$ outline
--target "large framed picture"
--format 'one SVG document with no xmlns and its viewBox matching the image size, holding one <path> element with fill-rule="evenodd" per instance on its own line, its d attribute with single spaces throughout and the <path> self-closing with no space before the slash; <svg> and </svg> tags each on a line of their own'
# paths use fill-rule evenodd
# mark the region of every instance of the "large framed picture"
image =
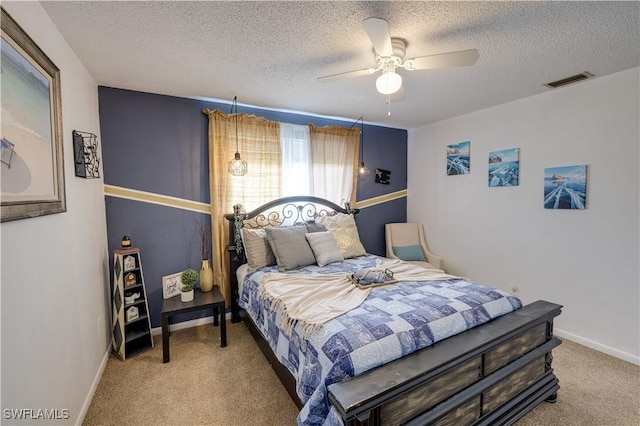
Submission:
<svg viewBox="0 0 640 426">
<path fill-rule="evenodd" d="M 181 278 L 182 272 L 181 272 L 162 277 L 163 298 L 166 299 L 176 296 L 180 294 L 182 285 L 181 282 Z"/>
<path fill-rule="evenodd" d="M 63 142 L 61 104 L 60 71 L 56 66 L 3 8 L 1 14 L 1 47 L 2 80 L 0 101 L 2 114 L 0 156 L 1 177 L 0 181 L 1 217 L 2 222 L 64 212 L 66 207 L 63 159 Z"/>
</svg>

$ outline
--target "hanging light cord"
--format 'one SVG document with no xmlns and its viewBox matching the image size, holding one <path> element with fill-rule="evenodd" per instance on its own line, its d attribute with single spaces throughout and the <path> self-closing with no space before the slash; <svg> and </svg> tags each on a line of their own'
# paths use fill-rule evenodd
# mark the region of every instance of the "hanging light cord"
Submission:
<svg viewBox="0 0 640 426">
<path fill-rule="evenodd" d="M 236 153 L 239 153 L 238 129 L 238 122 L 237 101 L 237 95 L 235 95 L 233 101 L 231 110 L 231 114 L 233 114 L 234 108 L 235 105 L 235 123 L 236 143 Z"/>
<path fill-rule="evenodd" d="M 247 165 L 246 161 L 242 160 L 239 151 L 238 121 L 238 113 L 237 96 L 234 97 L 231 109 L 232 114 L 235 106 L 235 122 L 236 144 L 236 151 L 234 157 L 228 164 L 228 170 L 231 175 L 236 176 L 244 176 L 247 172 Z"/>
<path fill-rule="evenodd" d="M 363 135 L 364 133 L 363 116 L 362 116 L 356 120 L 350 127 L 351 130 L 359 121 L 361 124 L 360 145 L 360 158 L 362 163 L 364 163 L 363 150 L 363 143 L 364 139 Z"/>
<path fill-rule="evenodd" d="M 358 172 L 359 179 L 366 179 L 369 175 L 369 169 L 365 166 L 364 157 L 364 124 L 363 117 L 361 117 L 351 125 L 350 129 L 354 127 L 359 121 L 361 125 L 360 144 L 360 161 L 361 159 L 360 166 Z"/>
</svg>

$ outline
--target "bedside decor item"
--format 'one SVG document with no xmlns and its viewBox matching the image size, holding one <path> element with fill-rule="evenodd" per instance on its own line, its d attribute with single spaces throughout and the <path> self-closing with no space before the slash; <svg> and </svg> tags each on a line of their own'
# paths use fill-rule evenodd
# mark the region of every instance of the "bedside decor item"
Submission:
<svg viewBox="0 0 640 426">
<path fill-rule="evenodd" d="M 129 236 L 125 235 L 122 238 L 121 242 L 121 246 L 122 248 L 126 248 L 131 247 L 131 241 Z"/>
<path fill-rule="evenodd" d="M 136 274 L 132 272 L 129 272 L 125 277 L 125 287 L 131 287 L 136 285 Z"/>
<path fill-rule="evenodd" d="M 509 186 L 519 186 L 519 148 L 513 148 L 497 151 L 489 152 L 488 167 L 488 183 L 489 187 Z"/>
<path fill-rule="evenodd" d="M 96 134 L 74 130 L 72 133 L 73 137 L 75 172 L 76 177 L 91 178 L 100 178 L 99 171 L 98 143 Z"/>
<path fill-rule="evenodd" d="M 447 175 L 453 175 L 470 174 L 470 140 L 453 145 L 447 145 Z"/>
<path fill-rule="evenodd" d="M 4 222 L 66 212 L 66 203 L 64 173 L 60 70 L 2 7 L 0 23 L 2 31 L 1 55 L 3 88 L 2 93 L 2 142 L 1 157 L 3 161 L 2 178 L 0 221 Z"/>
<path fill-rule="evenodd" d="M 136 300 L 140 298 L 140 293 L 133 293 L 128 296 L 124 296 L 125 304 L 129 305 L 130 304 L 135 303 Z"/>
<path fill-rule="evenodd" d="M 238 124 L 237 96 L 234 96 L 231 112 L 232 113 L 235 105 L 235 121 L 236 143 L 236 152 L 233 159 L 228 163 L 228 170 L 231 175 L 236 176 L 244 176 L 247 172 L 248 169 L 246 161 L 242 160 L 239 151 Z"/>
<path fill-rule="evenodd" d="M 124 259 L 124 270 L 125 272 L 128 271 L 135 269 L 136 266 L 135 261 L 135 257 L 133 256 L 126 256 Z"/>
<path fill-rule="evenodd" d="M 181 280 L 182 284 L 181 291 L 181 300 L 184 302 L 188 302 L 193 300 L 193 288 L 195 284 L 198 279 L 198 274 L 194 269 L 188 269 L 183 271 L 181 275 Z"/>
<path fill-rule="evenodd" d="M 204 259 L 201 263 L 201 268 L 199 272 L 200 286 L 200 290 L 203 292 L 210 292 L 213 288 L 214 285 L 213 280 L 213 271 L 209 259 Z"/>
<path fill-rule="evenodd" d="M 126 321 L 127 323 L 135 320 L 139 318 L 139 310 L 136 306 L 132 306 L 126 310 Z"/>
<path fill-rule="evenodd" d="M 206 224 L 199 220 L 196 223 L 200 237 L 202 261 L 199 274 L 200 284 L 200 290 L 203 292 L 210 292 L 213 288 L 213 272 L 209 258 L 211 243 L 211 235 L 210 228 L 205 225 Z"/>
<path fill-rule="evenodd" d="M 112 348 L 115 355 L 122 361 L 154 347 L 151 332 L 151 326 L 147 296 L 139 249 L 131 247 L 114 250 L 113 259 L 112 325 Z M 124 269 L 124 262 L 127 257 L 133 257 L 135 268 L 127 273 Z M 129 275 L 134 279 L 129 278 L 133 285 L 126 284 Z"/>
<path fill-rule="evenodd" d="M 162 277 L 163 298 L 166 299 L 176 296 L 180 294 L 182 285 L 181 282 L 181 278 L 182 272 L 181 272 Z"/>
<path fill-rule="evenodd" d="M 575 166 L 567 166 L 546 168 L 544 174 L 544 209 L 576 209 L 581 210 L 586 209 L 587 187 L 587 165 L 577 165 Z"/>
</svg>

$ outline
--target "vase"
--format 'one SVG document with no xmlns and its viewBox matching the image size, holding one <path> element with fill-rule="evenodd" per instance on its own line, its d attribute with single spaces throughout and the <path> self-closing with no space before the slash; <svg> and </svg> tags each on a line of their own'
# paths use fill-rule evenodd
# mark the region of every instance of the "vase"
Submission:
<svg viewBox="0 0 640 426">
<path fill-rule="evenodd" d="M 183 302 L 187 302 L 192 301 L 194 297 L 194 293 L 193 289 L 189 291 L 181 291 L 181 301 Z"/>
<path fill-rule="evenodd" d="M 213 288 L 213 272 L 208 259 L 204 259 L 206 260 L 202 260 L 201 267 L 199 275 L 200 283 L 200 288 L 202 292 L 210 292 Z"/>
</svg>

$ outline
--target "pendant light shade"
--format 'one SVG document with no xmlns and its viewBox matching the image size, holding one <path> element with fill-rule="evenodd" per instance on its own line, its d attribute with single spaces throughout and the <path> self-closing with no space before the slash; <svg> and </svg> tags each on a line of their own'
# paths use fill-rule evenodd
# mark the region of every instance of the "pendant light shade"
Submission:
<svg viewBox="0 0 640 426">
<path fill-rule="evenodd" d="M 370 175 L 370 172 L 368 168 L 366 167 L 364 162 L 361 162 L 358 171 L 358 178 L 362 180 L 366 178 Z"/>
<path fill-rule="evenodd" d="M 376 79 L 376 87 L 379 93 L 387 95 L 392 94 L 398 91 L 402 84 L 402 77 L 394 71 L 386 71 Z"/>
<path fill-rule="evenodd" d="M 234 158 L 228 164 L 228 170 L 231 175 L 238 176 L 244 176 L 247 172 L 248 167 L 247 166 L 247 162 L 244 160 L 242 160 L 239 152 L 236 152 Z"/>
<path fill-rule="evenodd" d="M 233 159 L 228 162 L 228 170 L 231 175 L 236 176 L 243 176 L 247 173 L 248 169 L 247 162 L 244 160 L 242 160 L 239 151 L 238 124 L 237 97 L 238 96 L 234 96 L 232 107 L 232 114 L 235 105 L 235 121 L 236 143 L 236 151 Z"/>
</svg>

